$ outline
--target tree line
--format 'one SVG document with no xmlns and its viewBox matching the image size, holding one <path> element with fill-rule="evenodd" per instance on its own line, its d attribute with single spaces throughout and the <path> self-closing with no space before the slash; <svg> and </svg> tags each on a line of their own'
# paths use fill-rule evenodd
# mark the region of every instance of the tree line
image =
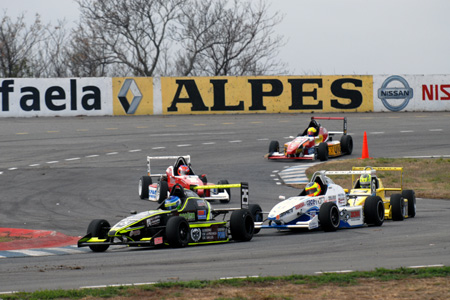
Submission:
<svg viewBox="0 0 450 300">
<path fill-rule="evenodd" d="M 282 20 L 282 16 L 277 12 L 270 14 L 268 4 L 263 0 L 258 1 L 246 0 L 75 0 L 79 6 L 80 17 L 75 26 L 69 27 L 65 21 L 60 20 L 55 24 L 44 24 L 38 14 L 32 22 L 25 22 L 25 13 L 14 19 L 10 18 L 5 10 L 1 19 L 0 34 L 0 78 L 31 77 L 105 77 L 132 76 L 243 76 L 276 75 L 286 73 L 286 64 L 279 59 L 278 54 L 285 41 L 282 35 L 276 34 L 275 28 Z"/>
</svg>

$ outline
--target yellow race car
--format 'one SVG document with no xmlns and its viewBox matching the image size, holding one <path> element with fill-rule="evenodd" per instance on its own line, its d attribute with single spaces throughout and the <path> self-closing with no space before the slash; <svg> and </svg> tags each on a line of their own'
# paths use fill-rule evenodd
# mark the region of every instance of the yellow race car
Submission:
<svg viewBox="0 0 450 300">
<path fill-rule="evenodd" d="M 347 193 L 347 205 L 352 206 L 364 206 L 365 202 L 370 198 L 378 198 L 383 201 L 385 210 L 385 219 L 391 219 L 395 221 L 401 221 L 407 218 L 413 218 L 416 213 L 416 201 L 415 192 L 412 190 L 403 190 L 403 168 L 399 167 L 368 167 L 353 167 L 351 171 L 327 171 L 327 176 L 336 175 L 352 175 L 353 186 L 351 190 L 345 189 Z M 382 171 L 389 171 L 398 172 L 400 178 L 399 180 L 400 186 L 396 187 L 385 187 L 380 179 L 377 175 L 377 173 Z M 388 198 L 387 193 L 392 193 Z"/>
<path fill-rule="evenodd" d="M 403 190 L 403 167 L 369 167 L 353 167 L 352 171 L 365 171 L 369 173 L 361 176 L 355 180 L 355 173 L 352 177 L 353 187 L 350 191 L 349 196 L 350 205 L 361 205 L 361 202 L 364 202 L 368 196 L 377 196 L 382 199 L 385 207 L 385 219 L 391 219 L 395 221 L 400 221 L 406 218 L 413 218 L 416 213 L 416 201 L 415 192 L 412 190 Z M 400 186 L 394 187 L 385 187 L 380 178 L 376 176 L 376 172 L 381 172 L 398 172 Z M 388 199 L 387 192 L 394 192 Z M 369 184 L 362 182 L 368 180 Z"/>
</svg>

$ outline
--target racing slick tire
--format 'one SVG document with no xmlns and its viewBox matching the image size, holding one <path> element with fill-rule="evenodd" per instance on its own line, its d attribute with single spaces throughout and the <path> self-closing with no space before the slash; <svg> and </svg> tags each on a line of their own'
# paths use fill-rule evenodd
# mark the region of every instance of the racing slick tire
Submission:
<svg viewBox="0 0 450 300">
<path fill-rule="evenodd" d="M 110 225 L 108 221 L 103 219 L 95 219 L 90 222 L 90 223 L 87 230 L 87 234 L 91 234 L 92 237 L 96 237 L 100 239 L 106 239 L 107 237 L 108 232 L 111 226 Z M 106 251 L 109 247 L 109 245 L 89 245 L 89 248 L 94 252 L 102 252 Z"/>
<path fill-rule="evenodd" d="M 178 248 L 184 247 L 188 245 L 189 239 L 189 224 L 185 218 L 178 216 L 174 216 L 169 218 L 166 225 L 166 235 L 168 242 L 171 247 Z"/>
<path fill-rule="evenodd" d="M 218 189 L 218 192 L 223 192 L 225 190 L 228 194 L 229 196 L 227 200 L 220 200 L 221 203 L 229 203 L 231 199 L 231 192 L 230 188 L 227 188 L 223 189 Z M 218 181 L 218 185 L 227 184 L 229 184 L 228 180 L 223 179 Z"/>
<path fill-rule="evenodd" d="M 343 135 L 340 140 L 341 148 L 342 153 L 346 155 L 351 155 L 351 154 L 353 150 L 353 141 L 351 136 L 349 135 Z"/>
<path fill-rule="evenodd" d="M 255 222 L 263 222 L 263 216 L 261 207 L 257 204 L 250 204 L 249 207 L 250 212 Z M 254 234 L 255 234 L 259 233 L 261 229 L 259 228 L 254 228 Z"/>
<path fill-rule="evenodd" d="M 279 152 L 279 142 L 277 141 L 271 141 L 269 145 L 269 156 L 272 156 L 274 152 Z"/>
<path fill-rule="evenodd" d="M 328 159 L 328 154 L 329 156 L 328 149 L 328 144 L 324 142 L 323 142 L 319 144 L 317 150 L 317 158 L 321 161 L 327 161 Z"/>
<path fill-rule="evenodd" d="M 156 192 L 156 197 L 158 204 L 160 204 L 164 202 L 164 200 L 166 200 L 168 193 L 169 190 L 168 183 L 167 181 L 160 181 L 158 184 Z"/>
<path fill-rule="evenodd" d="M 415 192 L 412 190 L 403 190 L 402 193 L 402 197 L 407 199 L 408 201 L 408 217 L 410 218 L 414 218 L 416 214 L 416 201 Z"/>
<path fill-rule="evenodd" d="M 232 239 L 239 241 L 249 241 L 252 239 L 254 232 L 254 220 L 251 213 L 248 209 L 238 209 L 240 210 L 233 211 L 230 218 L 230 230 Z"/>
<path fill-rule="evenodd" d="M 318 217 L 320 225 L 325 232 L 329 232 L 336 231 L 338 228 L 340 223 L 339 210 L 335 202 L 327 202 L 323 204 L 322 204 L 320 208 Z"/>
<path fill-rule="evenodd" d="M 140 199 L 148 199 L 149 197 L 149 185 L 153 184 L 152 183 L 152 180 L 150 176 L 142 176 L 139 181 L 139 193 Z"/>
<path fill-rule="evenodd" d="M 404 208 L 405 202 L 404 204 L 404 199 L 401 194 L 392 194 L 390 198 L 390 202 L 392 214 L 392 219 L 395 221 L 403 221 L 404 219 Z"/>
<path fill-rule="evenodd" d="M 364 217 L 365 217 L 364 222 L 369 225 L 376 226 L 380 226 L 383 224 L 385 216 L 385 211 L 384 204 L 382 200 L 379 196 L 370 196 L 366 198 L 363 209 Z"/>
</svg>

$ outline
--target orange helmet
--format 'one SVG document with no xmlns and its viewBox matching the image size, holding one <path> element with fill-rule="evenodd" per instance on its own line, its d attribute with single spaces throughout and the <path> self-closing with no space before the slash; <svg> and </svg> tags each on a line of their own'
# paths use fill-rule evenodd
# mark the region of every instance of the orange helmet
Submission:
<svg viewBox="0 0 450 300">
<path fill-rule="evenodd" d="M 306 194 L 309 196 L 313 196 L 311 197 L 317 196 L 319 195 L 321 191 L 321 187 L 320 186 L 317 182 L 312 182 L 314 183 L 308 183 L 305 188 Z"/>
<path fill-rule="evenodd" d="M 180 176 L 189 174 L 190 169 L 189 168 L 187 165 L 181 165 L 178 169 L 178 175 Z"/>
</svg>

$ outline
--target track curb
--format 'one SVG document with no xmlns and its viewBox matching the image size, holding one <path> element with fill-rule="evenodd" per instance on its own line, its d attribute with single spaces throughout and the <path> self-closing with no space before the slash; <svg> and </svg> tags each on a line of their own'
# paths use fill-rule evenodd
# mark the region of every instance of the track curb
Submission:
<svg viewBox="0 0 450 300">
<path fill-rule="evenodd" d="M 35 230 L 15 228 L 0 228 L 0 237 L 17 237 L 18 239 L 13 241 L 0 243 L 0 251 L 19 250 L 24 249 L 45 248 L 66 247 L 64 246 L 76 245 L 80 237 L 68 236 L 56 231 L 39 230 Z"/>
</svg>

